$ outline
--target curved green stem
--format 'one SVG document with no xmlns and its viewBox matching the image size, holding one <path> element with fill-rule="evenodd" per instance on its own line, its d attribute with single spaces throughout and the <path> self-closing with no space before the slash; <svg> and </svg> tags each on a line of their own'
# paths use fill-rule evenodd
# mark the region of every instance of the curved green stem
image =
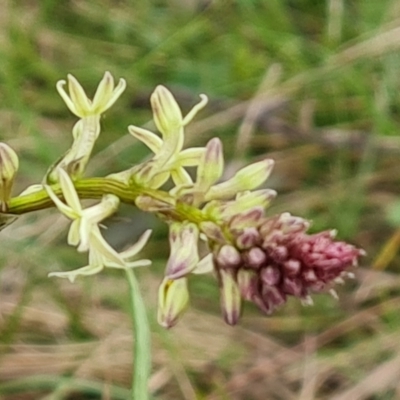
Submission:
<svg viewBox="0 0 400 400">
<path fill-rule="evenodd" d="M 126 269 L 129 284 L 131 301 L 131 309 L 134 335 L 133 366 L 132 400 L 149 400 L 148 384 L 148 380 L 151 368 L 151 341 L 149 324 L 144 301 L 141 295 L 137 279 L 132 269 Z"/>
<path fill-rule="evenodd" d="M 136 200 L 139 196 L 146 196 L 156 201 L 160 205 L 165 205 L 165 212 L 160 211 L 160 214 L 168 215 L 177 220 L 189 220 L 196 223 L 202 222 L 204 217 L 199 209 L 188 204 L 179 202 L 167 192 L 160 190 L 151 189 L 132 184 L 128 185 L 110 178 L 96 178 L 87 178 L 78 180 L 74 182 L 75 189 L 81 199 L 99 199 L 106 194 L 113 194 L 117 196 L 122 203 L 134 205 Z M 19 215 L 48 208 L 54 207 L 54 204 L 44 189 L 35 192 L 13 198 L 8 201 L 7 214 L 12 215 Z M 62 192 L 59 184 L 52 184 L 51 188 L 57 196 L 62 197 Z"/>
</svg>

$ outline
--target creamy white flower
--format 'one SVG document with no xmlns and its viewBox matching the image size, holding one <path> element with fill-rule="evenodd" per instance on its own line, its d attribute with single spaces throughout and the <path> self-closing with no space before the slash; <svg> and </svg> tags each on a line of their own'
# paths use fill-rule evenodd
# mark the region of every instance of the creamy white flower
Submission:
<svg viewBox="0 0 400 400">
<path fill-rule="evenodd" d="M 170 175 L 176 185 L 185 185 L 193 183 L 191 178 L 184 167 L 193 166 L 197 165 L 204 152 L 204 148 L 194 148 L 182 150 L 184 141 L 184 127 L 192 120 L 199 110 L 203 108 L 208 102 L 208 98 L 204 94 L 200 95 L 201 101 L 196 105 L 192 109 L 184 118 L 179 107 L 171 92 L 161 85 L 156 88 L 151 97 L 154 121 L 163 138 L 161 138 L 152 132 L 145 129 L 134 126 L 129 126 L 129 130 L 130 134 L 141 141 L 153 151 L 154 155 L 153 159 L 144 168 L 150 169 L 145 174 L 141 174 L 144 180 L 154 188 L 158 188 L 167 181 Z"/>
<path fill-rule="evenodd" d="M 48 275 L 51 276 L 66 278 L 73 282 L 77 276 L 81 275 L 85 276 L 89 275 L 93 275 L 101 271 L 106 267 L 123 269 L 147 266 L 151 265 L 151 260 L 145 259 L 132 261 L 131 259 L 137 255 L 143 248 L 147 242 L 151 234 L 151 230 L 146 230 L 135 244 L 126 250 L 118 253 L 108 244 L 102 236 L 99 228 L 96 224 L 90 233 L 89 246 L 89 261 L 88 265 L 72 271 L 60 272 L 53 272 Z"/>
<path fill-rule="evenodd" d="M 121 94 L 126 89 L 126 82 L 124 79 L 120 79 L 118 84 L 115 88 L 114 80 L 112 76 L 109 72 L 106 72 L 103 78 L 100 82 L 92 101 L 87 96 L 84 90 L 75 77 L 69 74 L 68 77 L 68 88 L 69 94 L 65 91 L 64 87 L 67 82 L 63 80 L 58 81 L 56 86 L 59 93 L 72 113 L 81 118 L 83 118 L 95 115 L 99 115 L 103 113 L 112 106 Z"/>
<path fill-rule="evenodd" d="M 104 267 L 117 268 L 132 268 L 142 266 L 147 266 L 151 264 L 151 260 L 140 260 L 132 261 L 131 259 L 141 251 L 147 242 L 151 234 L 151 230 L 146 230 L 136 243 L 126 250 L 119 253 L 109 245 L 102 235 L 100 230 L 99 223 L 111 215 L 117 210 L 119 203 L 119 197 L 110 194 L 103 196 L 101 202 L 93 206 L 83 209 L 78 195 L 71 179 L 67 173 L 62 168 L 59 172 L 59 181 L 62 193 L 65 203 L 59 199 L 50 186 L 45 186 L 46 191 L 57 207 L 65 216 L 72 220 L 68 236 L 68 243 L 74 246 L 78 246 L 78 251 L 89 251 L 89 261 L 88 265 L 73 271 L 63 272 L 53 272 L 48 275 L 53 276 L 68 278 L 72 283 L 78 275 L 92 275 L 101 271 Z"/>
<path fill-rule="evenodd" d="M 110 216 L 117 210 L 119 203 L 119 197 L 110 194 L 103 196 L 101 202 L 91 207 L 84 209 L 82 208 L 79 197 L 72 181 L 68 174 L 63 169 L 59 169 L 59 181 L 61 188 L 62 194 L 65 200 L 65 203 L 59 199 L 50 186 L 45 185 L 45 189 L 52 200 L 61 213 L 68 217 L 72 222 L 68 236 L 68 244 L 74 246 L 78 246 L 78 251 L 87 251 L 89 247 L 90 235 L 93 228 L 99 223 Z"/>
</svg>

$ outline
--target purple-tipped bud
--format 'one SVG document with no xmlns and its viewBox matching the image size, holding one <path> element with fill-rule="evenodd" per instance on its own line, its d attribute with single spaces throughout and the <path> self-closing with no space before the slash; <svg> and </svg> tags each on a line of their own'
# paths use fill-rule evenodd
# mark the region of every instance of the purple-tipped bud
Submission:
<svg viewBox="0 0 400 400">
<path fill-rule="evenodd" d="M 298 276 L 301 270 L 301 262 L 297 260 L 291 259 L 286 261 L 283 264 L 283 268 L 286 275 L 286 276 L 290 277 L 294 277 Z"/>
<path fill-rule="evenodd" d="M 234 216 L 229 223 L 229 225 L 232 230 L 240 230 L 246 228 L 252 227 L 256 227 L 264 213 L 263 207 L 258 206 Z"/>
<path fill-rule="evenodd" d="M 192 223 L 173 223 L 170 227 L 169 237 L 170 247 L 170 255 L 167 263 L 165 276 L 171 279 L 176 279 L 184 276 L 194 270 L 199 261 L 198 248 L 199 231 L 196 225 Z"/>
<path fill-rule="evenodd" d="M 221 247 L 221 248 L 218 252 L 217 256 L 216 257 L 216 261 L 219 267 L 223 269 L 235 268 L 240 266 L 242 263 L 241 255 L 235 247 L 230 245 L 225 245 Z"/>
<path fill-rule="evenodd" d="M 273 266 L 267 266 L 261 270 L 260 276 L 261 280 L 264 284 L 272 286 L 278 284 L 281 278 L 281 273 L 279 269 L 277 267 Z"/>
<path fill-rule="evenodd" d="M 265 209 L 276 196 L 276 191 L 269 189 L 264 189 L 262 190 L 241 192 L 236 195 L 236 199 L 233 201 L 224 202 L 222 207 L 220 208 L 219 215 L 223 220 L 228 221 L 233 217 L 238 214 L 242 213 L 246 210 L 250 210 L 257 207 L 262 207 L 260 208 Z"/>
<path fill-rule="evenodd" d="M 197 173 L 196 188 L 200 193 L 206 193 L 213 184 L 218 181 L 222 175 L 224 167 L 224 161 L 222 149 L 222 144 L 219 138 L 213 138 L 208 142 L 206 146 L 206 150 L 198 165 Z"/>
<path fill-rule="evenodd" d="M 261 238 L 257 229 L 255 228 L 245 228 L 242 233 L 238 236 L 236 240 L 236 244 L 239 249 L 249 249 L 259 244 Z"/>
<path fill-rule="evenodd" d="M 13 184 L 15 176 L 19 166 L 19 162 L 18 157 L 14 150 L 11 147 L 4 143 L 0 143 L 0 212 L 7 212 L 7 203 L 10 198 Z"/>
<path fill-rule="evenodd" d="M 185 310 L 189 302 L 189 295 L 186 278 L 183 278 L 175 280 L 164 278 L 159 288 L 158 295 L 158 314 L 157 318 L 160 325 L 166 328 L 170 328 L 176 324 L 179 318 Z"/>
<path fill-rule="evenodd" d="M 304 232 L 310 227 L 310 222 L 300 217 L 293 216 L 289 213 L 282 213 L 279 218 L 278 223 L 281 231 L 285 234 L 293 234 L 297 233 Z"/>
<path fill-rule="evenodd" d="M 225 322 L 230 325 L 235 325 L 238 321 L 240 317 L 241 311 L 241 297 L 239 287 L 236 281 L 234 276 L 234 272 L 231 270 L 220 269 L 221 287 L 221 307 Z"/>
<path fill-rule="evenodd" d="M 246 266 L 257 270 L 258 269 L 266 262 L 267 257 L 265 253 L 261 248 L 257 247 L 252 247 L 248 252 L 244 254 L 244 259 Z"/>
<path fill-rule="evenodd" d="M 169 90 L 163 86 L 159 85 L 152 94 L 150 99 L 153 111 L 154 120 L 159 131 L 163 134 L 164 138 L 168 137 L 172 134 L 177 133 L 183 124 L 183 120 L 181 111 L 175 99 Z"/>
<path fill-rule="evenodd" d="M 206 235 L 209 240 L 213 240 L 213 241 L 221 243 L 225 243 L 225 237 L 221 228 L 216 223 L 209 221 L 205 221 L 200 223 L 200 228 L 202 232 Z"/>
</svg>

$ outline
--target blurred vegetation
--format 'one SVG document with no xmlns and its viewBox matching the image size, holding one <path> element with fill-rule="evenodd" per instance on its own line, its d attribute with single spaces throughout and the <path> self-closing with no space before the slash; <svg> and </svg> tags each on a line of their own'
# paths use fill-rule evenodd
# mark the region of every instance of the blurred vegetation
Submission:
<svg viewBox="0 0 400 400">
<path fill-rule="evenodd" d="M 127 207 L 110 221 L 108 233 L 115 246 L 122 247 L 151 224 L 156 233 L 146 252 L 156 261 L 151 269 L 138 272 L 148 303 L 154 338 L 153 375 L 149 386 L 156 399 L 294 399 L 381 400 L 400 399 L 400 274 L 400 216 L 400 137 L 400 4 L 394 0 L 263 0 L 173 0 L 141 2 L 119 0 L 20 1 L 0 0 L 0 138 L 17 150 L 22 164 L 15 192 L 40 181 L 48 166 L 68 148 L 74 119 L 57 94 L 54 84 L 71 72 L 89 90 L 94 90 L 105 70 L 128 80 L 128 89 L 102 121 L 103 131 L 88 173 L 98 175 L 125 169 L 149 154 L 126 133 L 128 124 L 152 126 L 149 96 L 157 84 L 166 84 L 186 111 L 197 102 L 199 92 L 209 95 L 210 104 L 187 129 L 187 143 L 203 146 L 210 137 L 219 136 L 223 140 L 229 172 L 243 164 L 267 156 L 278 162 L 268 184 L 280 194 L 271 207 L 271 214 L 286 211 L 312 219 L 314 230 L 338 228 L 340 237 L 368 250 L 354 281 L 338 288 L 339 302 L 327 295 L 314 296 L 315 307 L 305 308 L 294 301 L 269 318 L 248 305 L 239 328 L 226 327 L 219 316 L 218 289 L 213 278 L 201 277 L 192 281 L 192 307 L 177 327 L 166 333 L 155 324 L 155 295 L 168 252 L 165 226 Z M 54 213 L 43 212 L 24 216 L 1 233 L 0 272 L 0 400 L 127 399 L 130 382 L 131 342 L 126 283 L 120 274 L 107 271 L 91 279 L 81 279 L 74 284 L 46 277 L 50 271 L 73 269 L 85 261 L 65 244 L 66 221 Z"/>
</svg>

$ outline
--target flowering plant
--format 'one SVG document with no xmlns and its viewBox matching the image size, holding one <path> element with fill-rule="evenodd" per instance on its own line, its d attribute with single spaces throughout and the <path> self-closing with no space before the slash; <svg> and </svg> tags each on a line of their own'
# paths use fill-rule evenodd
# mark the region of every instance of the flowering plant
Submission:
<svg viewBox="0 0 400 400">
<path fill-rule="evenodd" d="M 0 213 L 3 226 L 13 221 L 13 217 L 32 211 L 54 206 L 71 221 L 67 243 L 88 254 L 88 265 L 72 271 L 50 273 L 51 276 L 68 278 L 72 283 L 78 276 L 95 274 L 106 268 L 120 268 L 126 271 L 132 292 L 132 302 L 136 335 L 135 362 L 141 367 L 135 369 L 133 394 L 135 398 L 145 399 L 149 360 L 148 328 L 144 307 L 132 268 L 149 265 L 151 260 L 131 260 L 143 249 L 152 231 L 146 230 L 138 241 L 125 251 L 118 252 L 107 243 L 101 232 L 101 222 L 117 211 L 120 203 L 127 203 L 158 216 L 169 225 L 170 254 L 158 295 L 158 322 L 168 329 L 175 324 L 189 303 L 188 280 L 191 274 L 214 273 L 220 288 L 221 307 L 224 320 L 234 326 L 240 319 L 242 300 L 251 301 L 267 314 L 284 304 L 289 296 L 297 297 L 305 304 L 312 304 L 310 295 L 315 292 L 330 291 L 334 296 L 333 284 L 353 274 L 348 270 L 356 264 L 363 251 L 347 243 L 335 240 L 335 230 L 308 235 L 309 221 L 286 213 L 268 217 L 264 210 L 276 195 L 276 191 L 262 187 L 273 169 L 274 161 L 266 159 L 244 167 L 228 180 L 221 181 L 224 170 L 222 143 L 217 137 L 212 139 L 203 147 L 184 149 L 184 128 L 207 103 L 207 96 L 201 95 L 201 101 L 184 117 L 173 95 L 164 86 L 158 86 L 150 97 L 155 124 L 161 136 L 135 125 L 128 128 L 131 135 L 145 144 L 154 154 L 151 159 L 126 170 L 103 177 L 85 178 L 84 173 L 100 130 L 100 115 L 111 107 L 127 86 L 122 78 L 115 87 L 113 77 L 106 71 L 92 101 L 87 96 L 74 76 L 68 75 L 68 93 L 64 90 L 65 80 L 57 83 L 57 89 L 68 107 L 79 118 L 73 129 L 73 144 L 64 156 L 48 169 L 42 184 L 30 186 L 17 197 L 11 197 L 12 186 L 18 167 L 18 156 L 8 145 L 0 142 Z M 87 208 L 82 208 L 81 199 L 99 199 L 97 204 Z M 196 173 L 194 178 L 187 172 L 187 167 L 196 167 Z M 173 189 L 164 190 L 166 182 L 173 182 Z"/>
</svg>

